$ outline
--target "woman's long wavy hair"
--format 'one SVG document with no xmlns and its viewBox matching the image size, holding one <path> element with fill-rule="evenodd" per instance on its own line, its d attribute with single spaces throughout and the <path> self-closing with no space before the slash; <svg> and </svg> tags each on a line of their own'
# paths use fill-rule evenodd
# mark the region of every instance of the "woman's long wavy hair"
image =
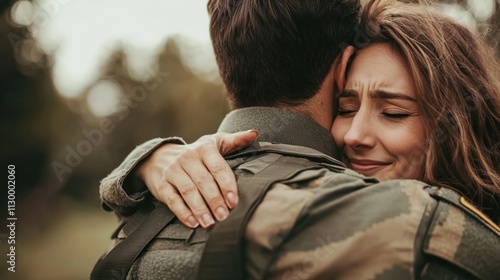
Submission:
<svg viewBox="0 0 500 280">
<path fill-rule="evenodd" d="M 403 58 L 414 82 L 421 117 L 426 129 L 427 140 L 420 151 L 425 163 L 421 176 L 422 180 L 428 184 L 455 189 L 477 205 L 496 222 L 500 222 L 500 64 L 492 49 L 482 39 L 479 35 L 444 15 L 420 4 L 405 4 L 387 1 L 371 0 L 365 6 L 361 16 L 360 29 L 368 39 L 367 43 L 387 43 Z"/>
</svg>

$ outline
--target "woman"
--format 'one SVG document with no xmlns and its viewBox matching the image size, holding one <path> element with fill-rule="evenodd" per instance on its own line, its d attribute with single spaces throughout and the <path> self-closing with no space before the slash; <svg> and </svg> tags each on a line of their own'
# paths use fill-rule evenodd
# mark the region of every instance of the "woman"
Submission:
<svg viewBox="0 0 500 280">
<path fill-rule="evenodd" d="M 363 174 L 384 179 L 406 178 L 420 180 L 430 184 L 454 189 L 473 201 L 500 224 L 500 179 L 500 74 L 498 62 L 493 53 L 478 36 L 445 16 L 420 8 L 410 9 L 386 8 L 382 5 L 366 6 L 362 18 L 362 28 L 370 37 L 370 45 L 361 50 L 355 59 L 348 74 L 346 88 L 339 98 L 339 111 L 332 128 L 336 142 L 344 151 L 346 163 L 351 168 Z"/>
<path fill-rule="evenodd" d="M 454 189 L 472 201 L 500 225 L 500 130 L 500 67 L 493 53 L 477 35 L 447 17 L 420 7 L 381 3 L 372 0 L 364 9 L 361 22 L 361 29 L 370 41 L 368 45 L 360 46 L 348 72 L 345 89 L 339 96 L 338 114 L 333 123 L 332 132 L 337 144 L 344 152 L 343 159 L 348 166 L 361 174 L 377 177 L 382 180 L 393 179 L 418 179 L 429 184 Z M 199 182 L 202 173 L 186 167 L 186 159 L 181 156 L 172 166 L 186 170 L 189 176 L 183 176 L 184 180 Z M 198 149 L 200 161 L 213 155 L 202 154 L 203 149 Z M 185 182 L 174 184 L 181 194 Z M 226 167 L 225 176 L 233 178 L 233 174 Z M 235 203 L 228 201 L 227 205 L 232 208 Z M 160 190 L 151 190 L 156 197 Z M 164 178 L 171 183 L 176 179 Z M 242 133 L 240 137 L 252 137 Z M 203 189 L 203 184 L 198 184 L 199 189 Z"/>
</svg>

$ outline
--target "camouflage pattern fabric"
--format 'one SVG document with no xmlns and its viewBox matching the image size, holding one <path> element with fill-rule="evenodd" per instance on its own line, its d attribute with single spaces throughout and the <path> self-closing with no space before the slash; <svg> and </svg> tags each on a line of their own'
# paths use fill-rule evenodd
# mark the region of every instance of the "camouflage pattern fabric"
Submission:
<svg viewBox="0 0 500 280">
<path fill-rule="evenodd" d="M 291 279 L 500 279 L 500 230 L 463 198 L 452 191 L 428 186 L 421 182 L 410 180 L 399 180 L 379 182 L 375 179 L 365 177 L 347 169 L 341 173 L 321 169 L 305 171 L 285 183 L 275 184 L 266 195 L 248 223 L 245 232 L 245 261 L 247 277 L 253 279 Z M 194 279 L 207 234 L 204 230 L 188 228 L 177 222 L 159 235 L 130 271 L 129 279 Z M 309 120 L 314 130 L 309 129 L 303 117 L 274 108 L 254 110 L 248 108 L 244 111 L 237 110 L 226 117 L 219 131 L 232 132 L 255 128 L 269 136 L 259 140 L 273 142 L 273 132 L 277 129 L 266 110 L 286 117 L 283 130 L 295 131 L 295 136 L 289 144 L 311 147 L 310 143 L 316 139 L 331 142 L 324 144 L 326 149 L 314 147 L 325 154 L 335 146 L 327 130 L 321 131 L 316 124 Z M 130 157 L 101 184 L 101 199 L 119 213 L 128 213 L 128 209 L 135 207 L 144 201 L 144 193 L 130 195 L 123 192 L 123 184 L 129 181 L 126 177 L 137 163 L 154 149 L 158 143 L 139 146 L 133 153 L 135 157 Z M 259 170 L 258 165 L 241 165 L 236 175 L 255 173 Z M 260 126 L 253 126 L 252 122 L 260 119 Z M 121 232 L 117 238 L 125 238 L 127 233 Z M 300 129 L 293 126 L 300 122 Z"/>
<path fill-rule="evenodd" d="M 266 275 L 271 279 L 412 279 L 415 256 L 415 240 L 419 225 L 430 197 L 421 183 L 410 181 L 395 181 L 372 184 L 353 175 L 328 173 L 324 176 L 308 182 L 296 182 L 296 192 L 292 191 L 290 186 L 280 185 L 271 190 L 248 224 L 246 236 L 250 244 L 247 253 L 253 269 L 268 269 Z M 263 254 L 271 254 L 274 261 L 272 265 L 258 262 Z"/>
</svg>

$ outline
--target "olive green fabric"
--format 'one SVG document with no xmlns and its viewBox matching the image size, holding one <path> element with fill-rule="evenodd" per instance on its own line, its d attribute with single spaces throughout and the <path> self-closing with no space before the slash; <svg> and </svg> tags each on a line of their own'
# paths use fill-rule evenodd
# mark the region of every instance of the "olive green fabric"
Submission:
<svg viewBox="0 0 500 280">
<path fill-rule="evenodd" d="M 229 280 L 244 279 L 243 261 L 244 257 L 243 242 L 246 224 L 265 196 L 270 187 L 278 183 L 285 184 L 291 180 L 295 181 L 297 176 L 302 177 L 305 172 L 313 172 L 319 169 L 331 168 L 333 172 L 341 172 L 345 169 L 338 166 L 339 162 L 314 150 L 297 146 L 262 143 L 230 157 L 245 158 L 238 168 L 247 170 L 250 174 L 237 176 L 237 182 L 239 189 L 239 203 L 226 220 L 215 225 L 211 231 L 210 236 L 203 254 L 198 275 L 200 280 Z M 264 271 L 254 278 L 265 278 L 265 271 Z M 272 259 L 266 259 L 265 263 L 270 263 Z"/>
<path fill-rule="evenodd" d="M 460 205 L 458 194 L 411 180 L 398 180 L 381 182 L 358 174 L 335 163 L 339 170 L 321 169 L 304 171 L 289 181 L 275 184 L 270 188 L 244 228 L 244 254 L 245 273 L 249 279 L 257 279 L 263 276 L 272 279 L 500 279 L 500 233 L 477 214 Z M 134 265 L 129 274 L 129 279 L 195 279 L 206 236 L 206 231 L 189 229 L 176 222 L 176 229 L 166 228 Z M 232 132 L 240 125 L 242 130 L 255 128 L 266 136 L 265 141 L 274 142 L 273 133 L 285 130 L 294 135 L 279 139 L 286 143 L 310 148 L 316 138 L 329 143 L 315 146 L 321 153 L 328 153 L 329 147 L 336 148 L 328 130 L 313 125 L 314 129 L 308 129 L 308 119 L 288 111 L 274 108 L 258 109 L 247 108 L 244 112 L 232 113 L 225 120 L 220 130 Z M 101 184 L 101 197 L 105 203 L 123 212 L 145 201 L 142 193 L 137 195 L 133 201 L 123 196 L 124 192 L 112 188 L 122 188 L 131 166 L 138 164 L 129 158 Z M 236 176 L 251 176 L 262 170 L 261 164 L 245 161 L 235 172 Z M 136 148 L 133 154 L 150 153 L 152 144 Z M 275 124 L 270 116 L 283 115 L 281 121 Z M 291 157 L 304 157 L 299 154 L 291 152 Z M 252 126 L 252 120 L 261 126 Z M 122 231 L 118 237 L 127 237 Z M 120 206 L 124 200 L 128 204 Z"/>
</svg>

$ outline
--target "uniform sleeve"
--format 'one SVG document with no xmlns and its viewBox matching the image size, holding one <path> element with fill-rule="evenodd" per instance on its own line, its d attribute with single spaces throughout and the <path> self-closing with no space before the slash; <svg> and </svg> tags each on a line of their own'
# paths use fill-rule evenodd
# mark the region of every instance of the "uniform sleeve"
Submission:
<svg viewBox="0 0 500 280">
<path fill-rule="evenodd" d="M 153 152 L 160 146 L 167 143 L 182 144 L 186 144 L 182 138 L 176 137 L 158 138 L 150 140 L 136 147 L 125 159 L 122 163 L 100 182 L 100 196 L 103 208 L 108 211 L 114 211 L 120 215 L 127 216 L 131 214 L 141 203 L 144 199 L 145 195 L 148 191 L 146 186 L 139 180 L 133 176 L 133 170 L 139 163 Z M 127 193 L 127 190 L 135 190 L 134 193 Z"/>
<path fill-rule="evenodd" d="M 246 232 L 249 243 L 247 253 L 250 260 L 247 270 L 253 279 L 260 273 L 270 279 L 380 279 L 412 279 L 415 260 L 415 237 L 431 197 L 425 190 L 425 185 L 416 181 L 389 181 L 373 184 L 360 177 L 343 174 L 330 174 L 319 179 L 307 182 L 302 187 L 288 190 L 282 189 L 288 198 L 295 197 L 295 205 L 301 208 L 287 213 L 272 204 L 277 204 L 270 191 L 262 204 L 251 218 Z M 304 195 L 293 195 L 292 192 L 302 192 Z M 310 193 L 306 199 L 304 191 Z"/>
</svg>

